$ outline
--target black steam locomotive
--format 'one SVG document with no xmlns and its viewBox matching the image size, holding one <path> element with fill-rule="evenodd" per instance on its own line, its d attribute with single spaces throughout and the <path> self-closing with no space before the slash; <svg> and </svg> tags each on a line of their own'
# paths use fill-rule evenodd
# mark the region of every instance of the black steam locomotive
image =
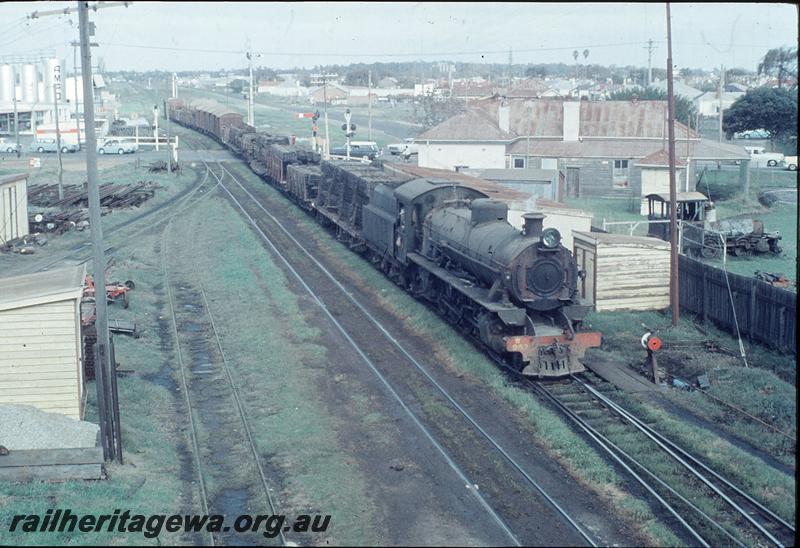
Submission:
<svg viewBox="0 0 800 548">
<path fill-rule="evenodd" d="M 586 348 L 600 346 L 600 333 L 580 331 L 580 324 L 590 307 L 579 302 L 577 291 L 579 272 L 571 254 L 561 243 L 561 235 L 553 228 L 543 229 L 543 215 L 526 213 L 522 233 L 507 222 L 507 206 L 466 185 L 445 180 L 408 178 L 384 171 L 381 167 L 351 162 L 323 160 L 306 146 L 290 143 L 288 138 L 261 133 L 243 123 L 241 115 L 217 106 L 192 107 L 173 101 L 168 111 L 174 121 L 210 135 L 248 162 L 253 171 L 283 192 L 336 233 L 336 237 L 371 260 L 386 275 L 420 299 L 430 303 L 450 323 L 527 376 L 558 377 L 584 370 L 581 360 Z"/>
</svg>

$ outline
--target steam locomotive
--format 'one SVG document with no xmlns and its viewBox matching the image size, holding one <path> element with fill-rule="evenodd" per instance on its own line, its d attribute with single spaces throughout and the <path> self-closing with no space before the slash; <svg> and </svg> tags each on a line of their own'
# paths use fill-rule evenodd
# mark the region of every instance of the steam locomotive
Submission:
<svg viewBox="0 0 800 548">
<path fill-rule="evenodd" d="M 579 300 L 577 286 L 581 275 L 570 252 L 561 243 L 561 236 L 555 228 L 543 229 L 543 215 L 526 213 L 522 232 L 509 225 L 507 205 L 463 184 L 437 179 L 412 179 L 383 170 L 379 165 L 323 159 L 305 145 L 290 143 L 289 138 L 256 131 L 242 121 L 242 116 L 217 105 L 188 106 L 173 98 L 167 111 L 173 121 L 211 136 L 250 164 L 251 169 L 311 214 L 353 250 L 362 254 L 396 283 L 437 310 L 440 315 L 468 337 L 480 342 L 489 352 L 526 376 L 545 378 L 560 377 L 585 370 L 580 360 L 587 348 L 601 345 L 601 333 L 581 330 L 581 322 L 591 308 Z"/>
</svg>

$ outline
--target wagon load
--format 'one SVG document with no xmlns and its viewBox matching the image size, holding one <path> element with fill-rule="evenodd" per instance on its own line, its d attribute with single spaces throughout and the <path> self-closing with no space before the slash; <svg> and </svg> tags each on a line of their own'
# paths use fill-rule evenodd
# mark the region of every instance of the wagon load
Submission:
<svg viewBox="0 0 800 548">
<path fill-rule="evenodd" d="M 307 209 L 311 209 L 313 201 L 317 198 L 318 190 L 322 176 L 322 172 L 320 166 L 312 164 L 294 164 L 287 167 L 287 184 L 289 194 L 302 206 Z"/>
<path fill-rule="evenodd" d="M 370 165 L 339 161 L 323 161 L 322 166 L 323 177 L 317 203 L 329 211 L 338 214 L 339 219 L 358 231 L 362 225 L 362 207 L 369 203 L 372 188 L 380 184 L 395 187 L 407 181 L 409 178 L 386 172 L 379 168 Z"/>
</svg>

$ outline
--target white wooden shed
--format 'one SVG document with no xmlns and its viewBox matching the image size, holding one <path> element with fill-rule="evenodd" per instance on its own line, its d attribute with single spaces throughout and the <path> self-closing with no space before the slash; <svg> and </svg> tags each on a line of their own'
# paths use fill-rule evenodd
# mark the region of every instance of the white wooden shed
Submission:
<svg viewBox="0 0 800 548">
<path fill-rule="evenodd" d="M 84 287 L 85 265 L 14 277 L 0 278 L 0 404 L 27 404 L 49 412 L 57 412 L 78 419 L 82 419 L 83 383 L 83 355 L 81 331 L 80 303 Z"/>
<path fill-rule="evenodd" d="M 659 310 L 669 307 L 670 251 L 670 243 L 659 239 L 606 233 L 573 231 L 574 255 L 579 269 L 586 270 L 586 277 L 578 282 L 582 298 L 595 305 L 595 311 L 630 310 Z"/>
<path fill-rule="evenodd" d="M 27 184 L 28 174 L 15 174 L 17 175 L 0 176 L 0 246 L 8 241 L 25 236 L 29 233 L 28 215 Z"/>
</svg>

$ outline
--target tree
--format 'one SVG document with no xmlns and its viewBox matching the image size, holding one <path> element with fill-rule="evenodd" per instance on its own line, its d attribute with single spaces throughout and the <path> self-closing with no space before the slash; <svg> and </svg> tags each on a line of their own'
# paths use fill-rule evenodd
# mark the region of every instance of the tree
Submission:
<svg viewBox="0 0 800 548">
<path fill-rule="evenodd" d="M 786 76 L 790 76 L 797 77 L 797 48 L 775 48 L 768 51 L 758 66 L 758 75 L 776 76 L 778 80 L 778 87 L 781 89 Z"/>
<path fill-rule="evenodd" d="M 782 88 L 771 88 L 764 87 L 751 90 L 734 102 L 731 107 L 724 111 L 723 122 L 723 129 L 730 139 L 734 133 L 764 128 L 770 135 L 770 140 L 773 144 L 776 138 L 790 138 L 797 135 L 798 114 L 797 103 L 797 94 Z"/>
<path fill-rule="evenodd" d="M 667 92 L 653 88 L 635 88 L 628 90 L 620 91 L 612 93 L 609 97 L 610 100 L 667 100 L 668 98 Z M 676 121 L 683 123 L 690 122 L 696 118 L 696 111 L 693 102 L 686 97 L 675 95 L 675 111 Z"/>
<path fill-rule="evenodd" d="M 417 123 L 426 128 L 433 127 L 454 116 L 464 111 L 465 107 L 461 101 L 452 100 L 443 100 L 429 93 L 416 98 L 414 105 L 414 117 Z"/>
</svg>

